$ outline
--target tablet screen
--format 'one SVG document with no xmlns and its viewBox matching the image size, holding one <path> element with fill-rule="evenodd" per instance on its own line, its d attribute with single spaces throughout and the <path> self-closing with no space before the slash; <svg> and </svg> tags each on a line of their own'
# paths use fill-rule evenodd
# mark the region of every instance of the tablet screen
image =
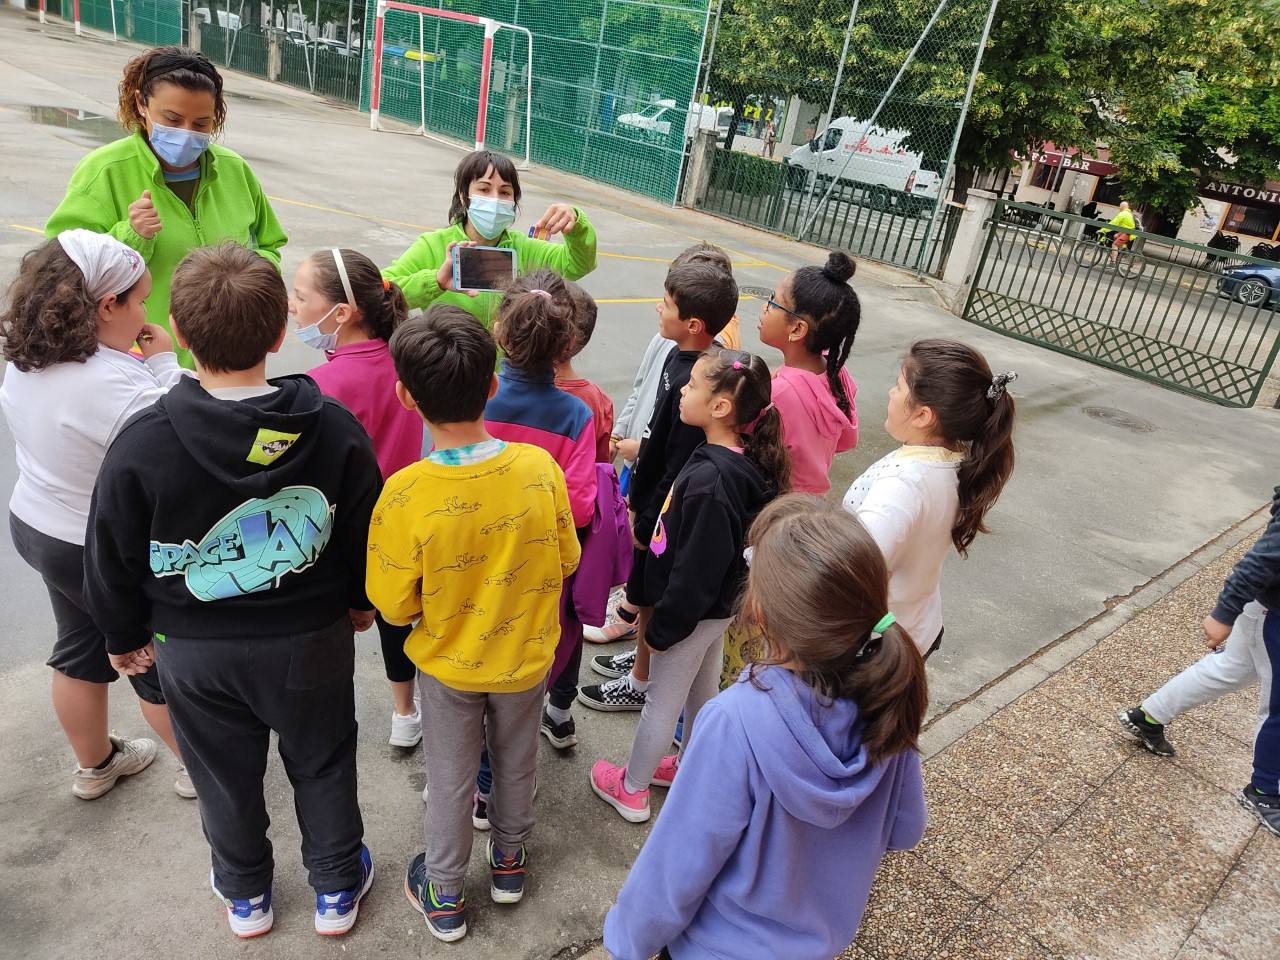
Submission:
<svg viewBox="0 0 1280 960">
<path fill-rule="evenodd" d="M 510 249 L 482 247 L 456 247 L 455 251 L 458 258 L 458 287 L 467 290 L 501 290 L 506 288 L 515 277 L 515 251 Z"/>
</svg>

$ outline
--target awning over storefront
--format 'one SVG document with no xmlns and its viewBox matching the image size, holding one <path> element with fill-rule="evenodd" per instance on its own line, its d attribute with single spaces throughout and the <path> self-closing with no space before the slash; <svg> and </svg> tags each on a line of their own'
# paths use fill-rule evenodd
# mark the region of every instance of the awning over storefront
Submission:
<svg viewBox="0 0 1280 960">
<path fill-rule="evenodd" d="M 1201 196 L 1246 206 L 1280 208 L 1280 182 L 1270 180 L 1263 188 L 1222 181 L 1207 181 L 1201 185 L 1199 192 Z"/>
<path fill-rule="evenodd" d="M 1114 176 L 1118 171 L 1118 167 L 1107 160 L 1092 157 L 1082 154 L 1078 149 L 1072 148 L 1064 151 L 1057 149 L 1052 142 L 1046 142 L 1042 150 L 1029 158 L 1033 162 L 1055 167 L 1060 167 L 1098 177 Z M 1015 152 L 1014 156 L 1021 160 L 1028 158 Z"/>
</svg>

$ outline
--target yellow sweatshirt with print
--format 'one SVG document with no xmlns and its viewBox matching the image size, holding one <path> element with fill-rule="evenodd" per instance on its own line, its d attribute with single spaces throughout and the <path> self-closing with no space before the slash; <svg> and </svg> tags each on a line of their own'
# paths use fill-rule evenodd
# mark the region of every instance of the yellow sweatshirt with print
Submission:
<svg viewBox="0 0 1280 960">
<path fill-rule="evenodd" d="M 420 670 L 454 689 L 472 692 L 522 692 L 543 681 L 550 669 L 560 634 L 559 603 L 563 580 L 576 569 L 581 556 L 563 476 L 553 457 L 539 447 L 511 442 L 499 455 L 476 464 L 446 465 L 423 460 L 395 473 L 386 483 L 372 516 L 368 544 L 367 589 L 370 600 L 388 622 L 402 625 L 418 620 L 404 647 L 407 655 Z"/>
</svg>

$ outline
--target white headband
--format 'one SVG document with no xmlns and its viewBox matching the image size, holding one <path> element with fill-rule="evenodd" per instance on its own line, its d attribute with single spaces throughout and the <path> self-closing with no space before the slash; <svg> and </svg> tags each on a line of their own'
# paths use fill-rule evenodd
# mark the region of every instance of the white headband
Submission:
<svg viewBox="0 0 1280 960">
<path fill-rule="evenodd" d="M 332 248 L 332 253 L 339 276 L 345 293 L 347 298 L 347 302 L 354 310 L 357 306 L 354 295 L 340 250 L 339 248 Z"/>
<path fill-rule="evenodd" d="M 77 265 L 84 277 L 88 294 L 95 302 L 105 297 L 122 293 L 130 289 L 141 277 L 147 268 L 141 255 L 113 237 L 84 229 L 72 229 L 60 233 L 57 238 L 68 257 Z"/>
</svg>

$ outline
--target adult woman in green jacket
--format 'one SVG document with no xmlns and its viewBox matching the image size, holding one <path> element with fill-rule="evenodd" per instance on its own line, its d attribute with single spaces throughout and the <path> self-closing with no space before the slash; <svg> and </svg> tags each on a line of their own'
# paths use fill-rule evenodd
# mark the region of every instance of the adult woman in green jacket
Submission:
<svg viewBox="0 0 1280 960">
<path fill-rule="evenodd" d="M 522 274 L 539 267 L 549 267 L 567 279 L 577 280 L 596 268 L 596 238 L 594 229 L 581 209 L 562 203 L 552 204 L 531 229 L 535 237 L 509 229 L 516 217 L 521 191 L 517 170 L 510 159 L 492 151 L 476 151 L 465 156 L 455 169 L 453 193 L 449 211 L 450 226 L 421 235 L 405 253 L 383 271 L 383 276 L 399 285 L 411 307 L 424 308 L 438 302 L 462 307 L 490 327 L 502 294 L 497 292 L 461 293 L 452 288 L 452 248 L 466 243 L 515 249 L 517 256 L 517 271 Z M 562 233 L 564 243 L 554 243 L 542 238 Z"/>
<path fill-rule="evenodd" d="M 170 279 L 178 263 L 192 250 L 231 239 L 253 249 L 280 266 L 280 249 L 288 240 L 251 169 L 237 153 L 209 142 L 225 123 L 226 109 L 221 76 L 206 57 L 190 49 L 170 46 L 148 50 L 127 63 L 120 86 L 119 121 L 129 135 L 91 152 L 76 165 L 64 198 L 44 226 L 49 238 L 74 227 L 112 235 L 141 254 L 151 271 L 153 287 L 146 305 L 148 322 L 169 328 Z M 179 350 L 180 361 L 190 367 L 190 354 Z"/>
</svg>

